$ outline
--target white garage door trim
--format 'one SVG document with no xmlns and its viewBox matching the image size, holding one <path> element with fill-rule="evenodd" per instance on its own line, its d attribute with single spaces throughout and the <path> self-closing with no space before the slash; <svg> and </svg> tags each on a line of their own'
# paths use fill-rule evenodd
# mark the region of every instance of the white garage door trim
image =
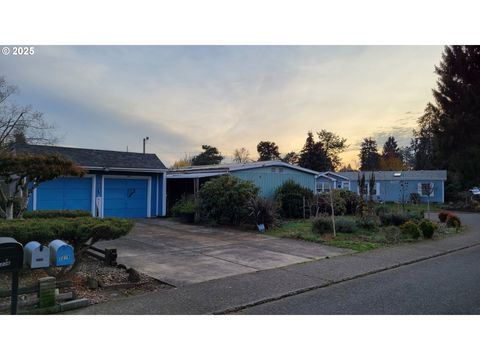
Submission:
<svg viewBox="0 0 480 360">
<path fill-rule="evenodd" d="M 91 178 L 92 180 L 92 185 L 91 190 L 92 188 L 91 195 L 91 212 L 93 217 L 95 217 L 95 206 L 96 186 L 96 175 L 94 174 L 87 174 L 82 177 L 84 178 Z M 37 210 L 37 188 L 33 188 L 32 201 L 32 207 L 33 211 Z M 71 176 L 65 176 L 63 177 L 59 177 L 62 178 L 74 178 Z"/>
<path fill-rule="evenodd" d="M 101 187 L 102 185 L 101 210 L 101 218 L 104 218 L 104 196 L 105 192 L 104 181 L 106 178 L 119 179 L 143 179 L 148 181 L 147 190 L 147 217 L 151 217 L 151 193 L 152 181 L 151 176 L 139 176 L 117 175 L 102 175 L 102 180 Z"/>
</svg>

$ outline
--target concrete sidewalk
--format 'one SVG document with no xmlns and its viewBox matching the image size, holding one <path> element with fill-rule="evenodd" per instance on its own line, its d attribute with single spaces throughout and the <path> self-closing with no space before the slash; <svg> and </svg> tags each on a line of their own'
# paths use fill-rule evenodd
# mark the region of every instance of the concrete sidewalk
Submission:
<svg viewBox="0 0 480 360">
<path fill-rule="evenodd" d="M 358 253 L 267 270 L 224 278 L 191 285 L 161 293 L 152 293 L 97 305 L 72 312 L 70 314 L 219 314 L 232 312 L 255 305 L 363 276 L 431 258 L 474 246 L 480 245 L 480 214 L 465 214 L 460 215 L 463 222 L 470 228 L 465 233 L 440 240 L 426 241 L 379 249 L 363 253 Z"/>
</svg>

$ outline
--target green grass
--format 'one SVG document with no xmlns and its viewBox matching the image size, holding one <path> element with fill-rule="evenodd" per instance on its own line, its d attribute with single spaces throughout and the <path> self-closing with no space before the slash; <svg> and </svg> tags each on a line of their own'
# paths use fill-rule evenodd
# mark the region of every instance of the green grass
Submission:
<svg viewBox="0 0 480 360">
<path fill-rule="evenodd" d="M 309 220 L 292 220 L 290 221 L 286 221 L 274 228 L 267 230 L 266 234 L 272 236 L 288 238 L 294 238 L 323 244 L 341 248 L 346 248 L 361 252 L 366 251 L 385 246 L 385 244 L 380 243 L 382 234 L 377 231 L 373 230 L 358 229 L 356 232 L 348 234 L 339 232 L 335 238 L 330 234 L 321 235 L 312 231 L 312 222 Z"/>
<path fill-rule="evenodd" d="M 420 204 L 406 204 L 404 205 L 405 211 L 427 211 L 428 206 L 425 202 Z M 391 209 L 389 210 L 395 210 L 402 211 L 403 208 L 401 204 L 397 203 L 386 203 L 382 204 L 376 204 L 376 206 L 385 206 L 389 208 Z M 433 211 L 437 211 L 442 210 L 442 206 L 445 204 L 431 203 L 430 206 L 430 210 Z"/>
</svg>

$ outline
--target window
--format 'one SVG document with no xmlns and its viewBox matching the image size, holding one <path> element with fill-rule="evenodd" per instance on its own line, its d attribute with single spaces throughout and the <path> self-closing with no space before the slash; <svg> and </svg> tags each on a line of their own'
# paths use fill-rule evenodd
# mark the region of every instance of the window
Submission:
<svg viewBox="0 0 480 360">
<path fill-rule="evenodd" d="M 331 186 L 329 182 L 320 182 L 318 183 L 317 184 L 317 192 L 320 193 L 325 193 L 330 191 L 330 186 Z"/>
<path fill-rule="evenodd" d="M 341 189 L 350 190 L 350 182 L 348 181 L 342 181 L 341 184 Z"/>
<path fill-rule="evenodd" d="M 422 196 L 433 197 L 434 195 L 434 184 L 432 183 L 419 183 L 418 186 L 418 193 Z"/>
</svg>

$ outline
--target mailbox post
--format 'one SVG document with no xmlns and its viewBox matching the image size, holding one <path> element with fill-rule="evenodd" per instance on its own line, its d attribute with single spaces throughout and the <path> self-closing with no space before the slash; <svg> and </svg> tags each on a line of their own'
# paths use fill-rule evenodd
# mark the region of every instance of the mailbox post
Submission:
<svg viewBox="0 0 480 360">
<path fill-rule="evenodd" d="M 23 259 L 24 255 L 23 246 L 14 239 L 12 238 L 4 238 L 0 238 L 0 272 L 10 272 L 12 277 L 11 296 L 11 314 L 14 315 L 17 313 L 18 291 L 18 278 L 19 272 L 23 266 Z"/>
</svg>

